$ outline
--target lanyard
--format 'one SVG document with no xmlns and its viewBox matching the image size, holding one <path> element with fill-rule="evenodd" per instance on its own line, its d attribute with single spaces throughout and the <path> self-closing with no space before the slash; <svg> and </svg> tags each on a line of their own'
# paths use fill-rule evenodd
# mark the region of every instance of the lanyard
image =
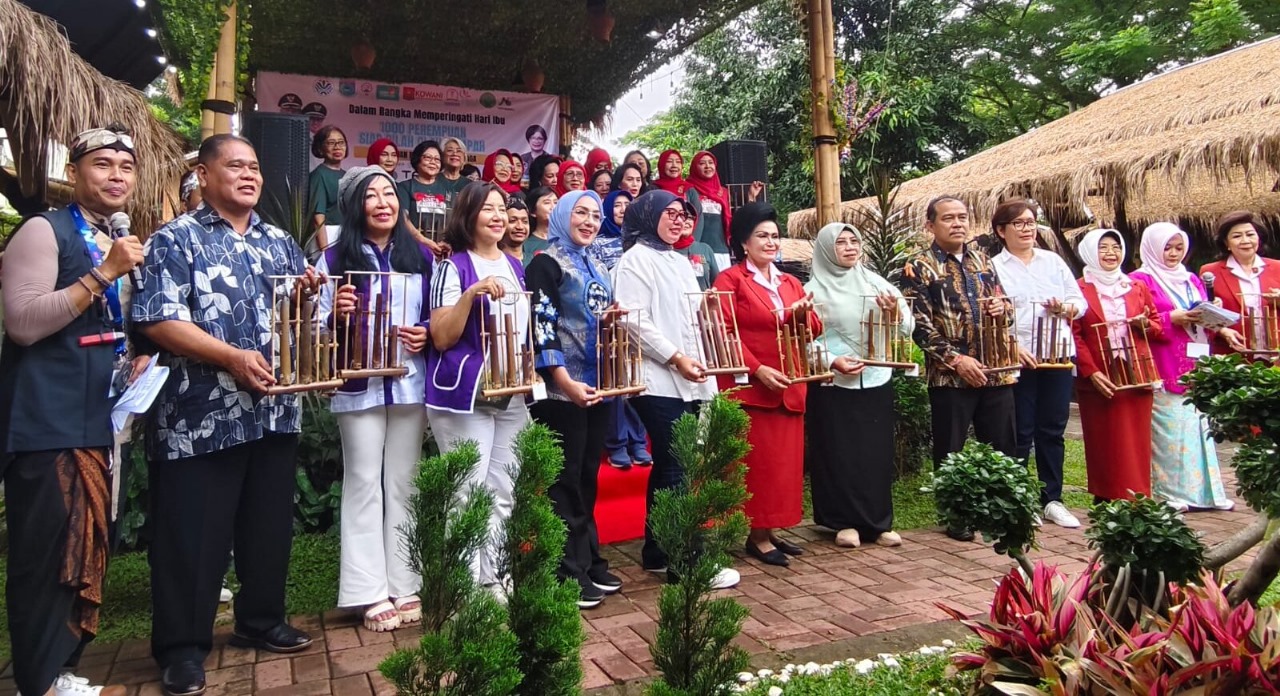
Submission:
<svg viewBox="0 0 1280 696">
<path fill-rule="evenodd" d="M 97 268 L 102 264 L 103 259 L 101 251 L 97 245 L 94 228 L 86 221 L 77 204 L 68 205 L 68 210 L 81 236 L 93 267 Z M 118 278 L 104 290 L 104 296 L 108 318 L 111 326 L 118 331 L 123 325 L 123 316 L 120 299 L 121 280 Z M 117 354 L 123 354 L 125 349 L 124 340 L 116 341 L 116 350 Z"/>
</svg>

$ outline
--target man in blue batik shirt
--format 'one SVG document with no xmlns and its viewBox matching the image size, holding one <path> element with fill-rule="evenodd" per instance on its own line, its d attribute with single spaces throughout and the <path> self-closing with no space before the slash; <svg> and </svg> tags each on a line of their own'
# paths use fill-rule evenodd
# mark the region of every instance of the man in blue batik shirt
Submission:
<svg viewBox="0 0 1280 696">
<path fill-rule="evenodd" d="M 212 647 L 212 628 L 230 550 L 234 547 L 241 587 L 235 606 L 235 629 L 230 645 L 284 653 L 306 649 L 313 639 L 285 622 L 285 584 L 291 547 L 295 457 L 301 417 L 298 396 L 264 394 L 275 381 L 270 363 L 272 276 L 303 275 L 292 291 L 314 295 L 320 281 L 289 234 L 262 221 L 254 211 L 263 183 L 253 145 L 240 137 L 219 134 L 201 144 L 196 170 L 205 203 L 161 228 L 148 240 L 141 287 L 134 302 L 132 317 L 143 333 L 162 349 L 161 360 L 172 370 L 147 429 L 154 536 L 150 554 L 153 602 L 152 653 L 163 671 L 162 685 L 168 694 L 182 696 L 204 693 L 204 661 Z"/>
</svg>

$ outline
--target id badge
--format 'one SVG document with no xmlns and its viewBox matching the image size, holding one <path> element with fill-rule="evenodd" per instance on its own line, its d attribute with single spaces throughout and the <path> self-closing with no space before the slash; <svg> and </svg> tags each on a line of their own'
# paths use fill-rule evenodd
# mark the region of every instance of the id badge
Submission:
<svg viewBox="0 0 1280 696">
<path fill-rule="evenodd" d="M 1186 349 L 1187 357 L 1193 359 L 1198 359 L 1202 357 L 1208 357 L 1210 354 L 1210 347 L 1207 343 L 1191 342 L 1187 344 Z"/>
<path fill-rule="evenodd" d="M 547 386 L 545 382 L 541 380 L 536 380 L 532 386 L 532 396 L 534 401 L 536 402 L 544 400 L 548 398 Z"/>
</svg>

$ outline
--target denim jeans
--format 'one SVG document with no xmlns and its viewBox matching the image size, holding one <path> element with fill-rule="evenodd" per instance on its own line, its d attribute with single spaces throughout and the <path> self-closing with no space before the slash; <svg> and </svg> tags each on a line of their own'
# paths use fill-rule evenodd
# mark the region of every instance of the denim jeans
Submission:
<svg viewBox="0 0 1280 696">
<path fill-rule="evenodd" d="M 672 434 L 675 421 L 686 413 L 696 413 L 701 402 L 686 402 L 678 398 L 649 396 L 639 396 L 630 400 L 651 438 L 653 462 L 647 487 L 645 539 L 642 551 L 642 566 L 651 569 L 667 567 L 667 556 L 657 545 L 648 522 L 649 514 L 653 506 L 655 493 L 660 490 L 675 488 L 683 483 L 684 469 L 672 454 Z"/>
</svg>

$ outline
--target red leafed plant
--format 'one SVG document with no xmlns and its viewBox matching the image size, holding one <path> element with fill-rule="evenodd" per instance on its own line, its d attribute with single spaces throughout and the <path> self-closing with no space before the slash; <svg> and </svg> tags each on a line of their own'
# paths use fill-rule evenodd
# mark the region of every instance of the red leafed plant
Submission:
<svg viewBox="0 0 1280 696">
<path fill-rule="evenodd" d="M 1233 608 L 1210 574 L 1202 575 L 1202 585 L 1169 585 L 1168 613 L 1146 611 L 1128 631 L 1106 613 L 1099 569 L 1093 564 L 1072 583 L 1054 568 L 1038 564 L 1029 582 L 1019 570 L 1012 571 L 999 584 L 988 619 L 969 619 L 954 609 L 938 605 L 973 631 L 984 644 L 979 652 L 955 654 L 952 670 L 982 670 L 974 692 L 1054 696 L 1094 695 L 1205 696 L 1280 694 L 1280 614 L 1270 607 L 1255 611 L 1249 603 Z"/>
</svg>

